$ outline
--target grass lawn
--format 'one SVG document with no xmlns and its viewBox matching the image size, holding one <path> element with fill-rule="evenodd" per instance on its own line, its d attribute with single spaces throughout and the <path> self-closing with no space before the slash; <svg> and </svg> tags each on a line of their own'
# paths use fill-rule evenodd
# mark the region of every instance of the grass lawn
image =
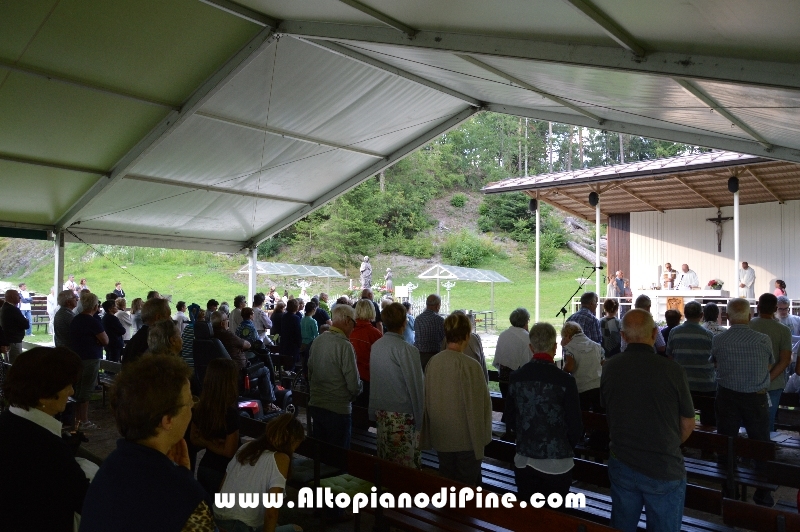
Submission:
<svg viewBox="0 0 800 532">
<path fill-rule="evenodd" d="M 126 271 L 80 244 L 72 244 L 67 247 L 65 262 L 65 275 L 74 274 L 77 280 L 83 277 L 87 278 L 89 287 L 101 296 L 113 290 L 115 281 L 121 281 L 129 303 L 136 297 L 145 297 L 148 290 L 155 289 L 164 294 L 171 294 L 173 304 L 180 300 L 197 303 L 204 307 L 207 300 L 211 298 L 232 303 L 235 294 L 247 294 L 246 277 L 235 274 L 246 261 L 245 257 L 205 252 L 142 248 L 123 248 L 108 246 L 95 246 Z M 522 254 L 505 257 L 493 257 L 478 267 L 497 271 L 513 282 L 495 284 L 495 301 L 496 331 L 503 331 L 509 326 L 508 317 L 513 309 L 520 306 L 527 308 L 533 317 L 535 298 L 535 273 Z M 567 250 L 561 250 L 552 271 L 541 272 L 540 287 L 540 319 L 560 326 L 561 320 L 555 315 L 577 286 L 576 278 L 580 277 L 588 263 Z M 457 282 L 450 294 L 451 309 L 490 310 L 491 289 L 488 283 Z M 24 279 L 32 291 L 42 294 L 47 293 L 52 283 L 52 263 L 46 262 L 36 271 Z M 394 281 L 397 286 L 411 282 L 420 285 L 415 292 L 416 296 L 436 292 L 436 281 L 420 281 L 416 276 L 419 272 L 407 272 L 399 268 Z M 330 294 L 348 292 L 348 280 L 332 280 Z M 297 295 L 299 289 L 289 286 L 291 279 L 283 278 L 286 284 L 278 284 L 279 292 L 286 288 Z M 319 292 L 326 283 L 317 281 L 308 292 Z M 17 283 L 23 280 L 19 277 L 12 277 L 2 280 Z M 259 290 L 268 291 L 268 286 L 259 284 Z M 589 284 L 586 289 L 593 289 L 595 285 Z M 263 276 L 258 281 L 267 282 Z"/>
</svg>

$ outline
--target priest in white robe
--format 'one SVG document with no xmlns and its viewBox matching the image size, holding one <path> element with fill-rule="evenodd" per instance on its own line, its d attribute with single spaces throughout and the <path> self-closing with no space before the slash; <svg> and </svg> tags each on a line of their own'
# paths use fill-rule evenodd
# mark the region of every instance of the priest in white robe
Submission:
<svg viewBox="0 0 800 532">
<path fill-rule="evenodd" d="M 753 268 L 750 268 L 747 262 L 742 262 L 739 271 L 739 297 L 748 298 L 754 298 L 754 284 L 756 276 Z"/>
<path fill-rule="evenodd" d="M 700 288 L 699 278 L 695 272 L 689 268 L 687 264 L 683 264 L 681 273 L 678 276 L 675 286 L 675 290 L 691 290 Z"/>
</svg>

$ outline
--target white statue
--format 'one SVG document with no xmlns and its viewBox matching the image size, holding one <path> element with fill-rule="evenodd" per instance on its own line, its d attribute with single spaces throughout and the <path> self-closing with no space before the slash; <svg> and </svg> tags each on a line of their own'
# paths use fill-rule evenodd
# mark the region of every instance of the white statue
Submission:
<svg viewBox="0 0 800 532">
<path fill-rule="evenodd" d="M 369 256 L 364 256 L 360 267 L 361 279 L 361 284 L 362 288 L 367 288 L 371 287 L 372 283 L 371 274 L 372 276 L 372 267 L 369 261 Z"/>
</svg>

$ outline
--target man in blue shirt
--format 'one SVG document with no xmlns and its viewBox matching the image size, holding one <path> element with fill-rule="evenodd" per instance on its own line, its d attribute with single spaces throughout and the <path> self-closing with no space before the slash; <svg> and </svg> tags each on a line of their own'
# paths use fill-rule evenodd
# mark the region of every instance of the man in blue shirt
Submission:
<svg viewBox="0 0 800 532">
<path fill-rule="evenodd" d="M 566 321 L 572 321 L 578 323 L 587 337 L 598 344 L 602 344 L 603 338 L 600 323 L 595 314 L 598 303 L 598 297 L 596 293 L 592 292 L 586 292 L 580 297 L 581 308 L 575 313 L 569 317 Z"/>
</svg>

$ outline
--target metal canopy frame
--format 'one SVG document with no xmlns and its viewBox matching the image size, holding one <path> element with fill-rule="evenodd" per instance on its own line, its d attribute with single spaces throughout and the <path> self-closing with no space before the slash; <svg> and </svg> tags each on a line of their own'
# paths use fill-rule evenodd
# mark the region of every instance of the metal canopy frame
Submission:
<svg viewBox="0 0 800 532">
<path fill-rule="evenodd" d="M 292 264 L 256 261 L 256 273 L 266 275 L 292 276 L 301 277 L 340 278 L 346 278 L 332 267 L 322 266 Z M 245 265 L 237 272 L 241 274 L 249 272 L 249 265 Z"/>
<path fill-rule="evenodd" d="M 238 52 L 207 67 L 193 92 L 185 84 L 179 98 L 108 82 L 96 72 L 65 68 L 15 57 L 0 57 L 0 75 L 17 76 L 53 90 L 67 90 L 107 97 L 122 105 L 131 104 L 164 111 L 147 124 L 153 129 L 125 145 L 116 164 L 99 164 L 90 158 L 70 160 L 51 152 L 11 153 L 0 148 L 0 165 L 36 166 L 43 172 L 65 171 L 88 184 L 63 204 L 52 205 L 53 218 L 4 216 L 10 224 L 36 225 L 61 235 L 67 228 L 86 241 L 233 251 L 253 250 L 258 244 L 482 110 L 594 128 L 600 124 L 607 130 L 800 163 L 800 130 L 786 120 L 774 126 L 767 115 L 751 111 L 762 102 L 774 100 L 788 117 L 800 104 L 800 69 L 786 60 L 737 58 L 735 51 L 712 55 L 681 52 L 638 42 L 640 18 L 603 11 L 594 0 L 564 0 L 575 17 L 576 37 L 565 42 L 534 32 L 531 39 L 505 30 L 506 26 L 446 25 L 447 30 L 425 28 L 425 18 L 404 22 L 405 7 L 372 0 L 339 0 L 317 21 L 311 21 L 307 5 L 285 5 L 270 1 L 247 3 L 283 11 L 279 17 L 229 0 L 199 0 L 200 8 L 190 6 L 191 15 L 224 22 L 241 19 L 249 31 L 235 34 Z M 236 105 L 204 107 L 238 78 L 255 59 L 281 38 L 310 45 L 302 57 L 312 56 L 315 48 L 389 75 L 385 84 L 411 82 L 402 89 L 416 96 L 393 109 L 363 95 L 362 103 L 384 111 L 382 118 L 405 115 L 421 97 L 451 98 L 447 112 L 426 126 L 397 120 L 398 130 L 416 128 L 396 142 L 377 149 L 358 145 L 367 135 L 351 137 L 348 142 L 297 122 L 278 126 L 226 111 Z M 329 185 L 302 197 L 294 190 L 278 187 L 242 190 L 226 185 L 227 176 L 200 182 L 170 167 L 171 175 L 154 175 L 139 171 L 139 164 L 171 139 L 187 121 L 199 119 L 296 144 L 325 147 L 345 157 L 364 157 L 364 162 L 339 171 Z M 195 231 L 182 236 L 179 224 L 147 224 L 147 218 L 130 228 L 103 221 L 92 224 L 89 215 L 112 190 L 128 190 L 135 181 L 152 192 L 168 186 L 212 192 L 216 202 L 239 206 L 246 198 L 279 204 L 273 217 L 266 217 L 228 240 L 198 238 Z M 628 112 L 604 100 L 601 88 L 588 95 L 571 89 L 582 74 L 616 76 L 627 85 L 654 78 L 680 94 L 680 105 L 708 111 L 707 119 L 688 113 L 674 118 Z M 655 209 L 663 209 L 662 200 L 624 184 L 617 190 Z M 786 198 L 757 168 L 746 175 L 779 202 Z M 676 178 L 688 193 L 714 205 L 700 186 Z M 408 12 L 432 13 L 441 6 L 434 2 L 427 6 L 408 5 Z M 582 202 L 569 201 L 568 190 L 563 195 L 565 209 L 583 210 Z M 572 68 L 562 80 L 542 74 Z M 793 7 L 790 1 L 772 0 L 773 7 Z M 375 83 L 375 77 L 362 68 L 357 74 Z M 90 66 L 95 56 L 74 56 Z M 777 44 L 790 56 L 798 49 Z M 209 216 L 201 225 L 221 221 Z M 233 179 L 245 180 L 250 174 L 244 172 Z M 190 213 L 201 219 L 206 213 Z"/>
<path fill-rule="evenodd" d="M 485 283 L 490 283 L 491 287 L 491 310 L 494 311 L 494 283 L 510 283 L 511 281 L 497 272 L 492 270 L 479 269 L 447 265 L 437 264 L 417 276 L 420 279 L 436 279 L 437 283 L 437 296 L 440 292 L 440 280 L 454 280 Z"/>
</svg>

